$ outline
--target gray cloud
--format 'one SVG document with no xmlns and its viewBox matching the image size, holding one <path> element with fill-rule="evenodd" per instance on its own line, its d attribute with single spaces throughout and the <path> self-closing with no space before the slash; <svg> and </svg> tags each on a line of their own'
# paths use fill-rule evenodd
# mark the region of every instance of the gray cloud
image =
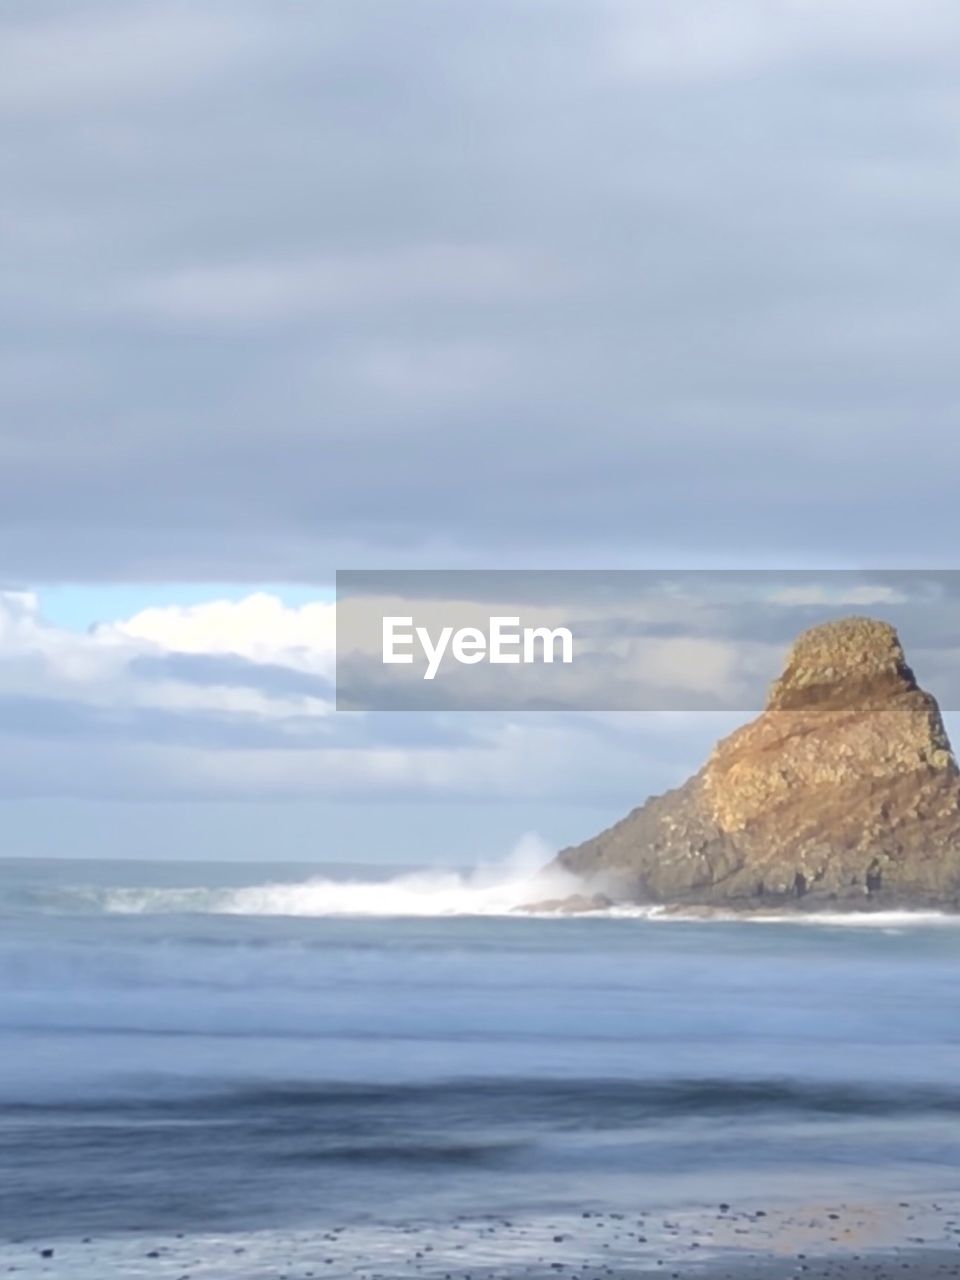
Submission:
<svg viewBox="0 0 960 1280">
<path fill-rule="evenodd" d="M 251 689 L 273 696 L 299 695 L 331 701 L 335 695 L 334 683 L 326 678 L 276 663 L 256 662 L 231 654 L 170 652 L 161 654 L 140 654 L 127 664 L 131 675 L 142 680 L 172 681 L 203 687 L 217 687 Z"/>
<path fill-rule="evenodd" d="M 958 9 L 945 1 L 646 0 L 450 3 L 445 0 L 341 0 L 310 6 L 287 0 L 12 0 L 0 20 L 0 580 L 322 581 L 338 566 L 778 564 L 948 565 L 956 559 L 957 381 Z M 322 819 L 348 850 L 406 839 L 410 855 L 460 841 L 467 811 L 477 832 L 535 822 L 565 841 L 697 767 L 724 717 L 323 716 L 308 704 L 329 696 L 327 676 L 276 661 L 55 636 L 27 629 L 0 663 L 0 791 L 21 804 L 27 834 L 57 796 L 111 809 L 105 844 L 131 799 L 171 816 L 179 799 L 222 801 L 239 837 L 292 799 L 353 814 Z M 921 680 L 939 692 L 954 683 L 960 624 L 949 582 L 936 609 L 903 617 L 904 638 Z M 786 639 L 778 613 L 759 607 L 728 613 L 721 635 L 776 647 Z M 715 613 L 649 623 L 648 635 L 718 634 Z M 424 809 L 412 836 L 377 806 L 408 799 Z M 43 849 L 59 851 L 67 827 L 50 819 Z M 793 611 L 799 626 L 831 611 L 816 602 Z"/>
<path fill-rule="evenodd" d="M 433 0 L 303 6 L 290 0 L 175 3 L 45 1 L 7 6 L 0 24 L 0 265 L 1 577 L 12 578 L 323 579 L 338 564 L 619 564 L 693 561 L 949 564 L 955 539 L 957 262 L 952 243 L 960 204 L 956 79 L 960 13 L 942 2 L 775 5 L 746 0 L 719 9 L 700 0 L 452 6 Z"/>
</svg>

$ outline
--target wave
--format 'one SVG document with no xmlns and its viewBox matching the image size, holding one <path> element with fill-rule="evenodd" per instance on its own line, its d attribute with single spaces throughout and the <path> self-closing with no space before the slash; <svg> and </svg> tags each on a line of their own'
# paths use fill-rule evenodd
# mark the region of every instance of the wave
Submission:
<svg viewBox="0 0 960 1280">
<path fill-rule="evenodd" d="M 358 1137 L 390 1130 L 397 1145 L 405 1125 L 423 1120 L 425 1146 L 427 1134 L 453 1118 L 459 1126 L 487 1128 L 507 1115 L 512 1123 L 560 1123 L 567 1129 L 601 1129 L 633 1123 L 702 1117 L 734 1118 L 754 1115 L 880 1117 L 960 1116 L 960 1088 L 915 1080 L 908 1087 L 843 1079 L 756 1078 L 706 1077 L 663 1077 L 636 1081 L 601 1077 L 562 1081 L 547 1077 L 530 1078 L 435 1080 L 428 1084 L 339 1082 L 241 1085 L 193 1090 L 177 1079 L 172 1092 L 80 1100 L 7 1103 L 2 1112 L 12 1118 L 55 1113 L 96 1116 L 107 1106 L 114 1117 L 159 1115 L 183 1120 L 202 1119 L 216 1126 L 236 1119 L 250 1128 L 301 1125 L 304 1114 L 310 1114 L 313 1134 L 343 1136 L 343 1117 L 353 1117 L 349 1130 Z"/>
<path fill-rule="evenodd" d="M 859 911 L 842 911 L 830 910 L 810 911 L 786 910 L 779 912 L 768 910 L 760 911 L 704 907 L 687 910 L 659 905 L 637 905 L 619 904 L 600 914 L 614 918 L 683 923 L 733 923 L 763 925 L 781 925 L 877 929 L 895 931 L 910 927 L 942 926 L 955 927 L 960 925 L 960 913 L 926 909 L 877 910 L 866 908 Z"/>
<path fill-rule="evenodd" d="M 752 918 L 758 923 L 780 923 L 786 921 L 796 924 L 838 927 L 873 928 L 896 930 L 906 927 L 927 926 L 955 926 L 960 923 L 960 915 L 943 911 L 902 909 L 898 910 L 866 910 L 858 912 L 834 912 L 826 911 L 777 915 L 763 914 Z"/>
<path fill-rule="evenodd" d="M 0 887 L 0 911 L 32 915 L 189 915 L 297 918 L 418 918 L 514 916 L 630 920 L 699 925 L 719 923 L 884 930 L 894 932 L 909 928 L 960 925 L 960 913 L 934 910 L 736 910 L 720 907 L 680 907 L 652 904 L 614 903 L 607 908 L 570 914 L 548 904 L 591 891 L 578 877 L 551 864 L 552 852 L 536 835 L 525 836 L 506 860 L 482 864 L 471 870 L 427 869 L 379 879 L 317 873 L 302 880 L 269 880 L 259 884 L 127 885 L 24 883 Z"/>
<path fill-rule="evenodd" d="M 195 913 L 225 915 L 291 917 L 423 917 L 512 915 L 534 902 L 568 896 L 582 886 L 572 874 L 546 866 L 553 853 L 535 836 L 526 836 L 506 861 L 482 865 L 470 871 L 422 871 L 380 881 L 335 879 L 318 875 L 297 883 L 273 882 L 236 888 L 185 888 L 129 887 L 105 889 L 99 893 L 99 908 L 111 914 L 146 914 Z"/>
<path fill-rule="evenodd" d="M 560 870 L 525 870 L 512 863 L 464 872 L 421 871 L 382 881 L 347 880 L 318 876 L 299 882 L 270 882 L 237 888 L 197 887 L 156 887 L 68 888 L 16 903 L 17 907 L 46 914 L 173 915 L 310 918 L 398 919 L 409 918 L 503 917 L 547 919 L 644 921 L 666 925 L 741 925 L 896 931 L 918 928 L 960 927 L 960 913 L 930 910 L 795 911 L 738 911 L 722 908 L 674 908 L 661 905 L 621 903 L 583 913 L 569 913 L 557 908 L 535 906 L 583 892 L 583 884 Z"/>
</svg>

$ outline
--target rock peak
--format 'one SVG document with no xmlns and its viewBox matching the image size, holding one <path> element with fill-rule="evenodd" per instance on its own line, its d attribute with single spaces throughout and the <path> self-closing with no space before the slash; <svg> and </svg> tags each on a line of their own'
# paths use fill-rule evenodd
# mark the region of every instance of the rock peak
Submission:
<svg viewBox="0 0 960 1280">
<path fill-rule="evenodd" d="M 853 616 L 815 626 L 800 635 L 793 645 L 783 673 L 771 688 L 766 709 L 788 709 L 863 707 L 918 688 L 913 672 L 909 667 L 896 629 L 885 621 L 863 616 Z"/>
<path fill-rule="evenodd" d="M 849 617 L 814 627 L 797 638 L 762 714 L 717 744 L 702 770 L 676 790 L 650 800 L 600 836 L 559 854 L 559 864 L 585 878 L 588 888 L 633 901 L 761 909 L 773 906 L 938 906 L 960 911 L 960 775 L 934 698 L 918 686 L 894 626 L 869 617 Z"/>
</svg>

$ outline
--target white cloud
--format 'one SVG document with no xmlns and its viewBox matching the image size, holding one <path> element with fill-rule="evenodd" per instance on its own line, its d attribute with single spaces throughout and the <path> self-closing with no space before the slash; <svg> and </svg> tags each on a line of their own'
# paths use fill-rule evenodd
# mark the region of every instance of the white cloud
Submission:
<svg viewBox="0 0 960 1280">
<path fill-rule="evenodd" d="M 258 663 L 273 663 L 332 677 L 335 660 L 335 604 L 317 601 L 295 607 L 287 606 L 277 597 L 267 593 L 254 593 L 242 600 L 217 600 L 193 605 L 154 607 L 141 611 L 130 618 L 96 627 L 93 638 L 104 643 L 129 642 L 144 644 L 174 653 L 235 655 Z"/>
<path fill-rule="evenodd" d="M 335 605 L 319 601 L 292 608 L 268 593 L 255 593 L 239 601 L 216 600 L 191 606 L 155 608 L 79 633 L 52 625 L 43 618 L 39 597 L 32 592 L 0 592 L 0 694 L 76 700 L 86 706 L 124 710 L 151 708 L 180 713 L 220 712 L 266 722 L 280 722 L 286 717 L 327 715 L 330 701 L 308 692 L 243 686 L 242 681 L 218 680 L 214 669 L 207 679 L 178 680 L 175 666 L 168 673 L 162 667 L 148 679 L 137 677 L 137 659 L 158 661 L 179 655 L 211 658 L 234 657 L 263 668 L 278 668 L 332 680 L 335 658 Z"/>
<path fill-rule="evenodd" d="M 310 691 L 310 680 L 329 678 L 332 668 L 335 605 L 320 601 L 292 607 L 265 591 L 238 601 L 214 600 L 194 605 L 151 608 L 80 634 L 45 621 L 36 593 L 0 591 L 0 699 L 9 700 L 0 738 L 0 792 L 7 796 L 60 796 L 146 799 L 367 798 L 588 799 L 631 786 L 639 764 L 648 779 L 675 780 L 662 751 L 642 765 L 642 747 L 628 754 L 600 719 L 461 717 L 447 734 L 443 717 L 399 717 L 386 728 L 363 716 L 332 716 L 329 701 Z"/>
</svg>

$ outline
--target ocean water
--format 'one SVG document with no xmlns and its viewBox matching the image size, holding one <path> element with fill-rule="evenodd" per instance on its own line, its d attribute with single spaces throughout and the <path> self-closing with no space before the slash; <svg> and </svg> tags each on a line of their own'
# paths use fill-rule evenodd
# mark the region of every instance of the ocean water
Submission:
<svg viewBox="0 0 960 1280">
<path fill-rule="evenodd" d="M 488 1221 L 507 1221 L 534 1236 L 593 1214 L 684 1214 L 721 1201 L 779 1212 L 801 1204 L 926 1202 L 954 1193 L 960 1142 L 960 926 L 934 915 L 751 921 L 687 921 L 638 915 L 573 918 L 530 917 L 513 909 L 556 888 L 536 883 L 530 849 L 515 864 L 468 875 L 268 866 L 0 861 L 0 1259 L 36 1260 L 50 1246 L 80 1275 L 79 1242 L 126 1250 L 144 1258 L 150 1241 L 188 1241 L 211 1275 L 245 1275 L 238 1255 L 219 1272 L 209 1259 L 236 1248 L 249 1257 L 330 1236 L 326 1274 L 360 1275 L 380 1255 L 394 1259 L 380 1274 L 402 1275 L 398 1232 L 472 1230 L 460 1256 L 469 1258 Z"/>
</svg>

